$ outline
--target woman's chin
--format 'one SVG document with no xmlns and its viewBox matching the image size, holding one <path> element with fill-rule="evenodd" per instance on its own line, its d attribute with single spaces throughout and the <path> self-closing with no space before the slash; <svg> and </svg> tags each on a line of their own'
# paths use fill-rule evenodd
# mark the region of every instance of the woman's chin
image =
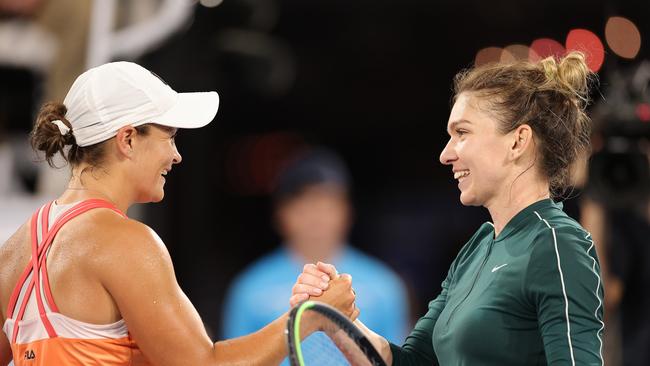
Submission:
<svg viewBox="0 0 650 366">
<path fill-rule="evenodd" d="M 150 192 L 149 194 L 141 196 L 141 198 L 137 200 L 137 203 L 141 204 L 148 203 L 157 203 L 162 201 L 164 197 L 164 190 L 161 189 L 160 191 L 156 192 Z"/>
<path fill-rule="evenodd" d="M 480 206 L 480 203 L 478 203 L 476 197 L 472 194 L 468 192 L 465 192 L 461 191 L 460 197 L 460 201 L 462 205 L 467 206 Z"/>
<path fill-rule="evenodd" d="M 164 191 L 160 190 L 162 191 L 155 195 L 154 196 L 151 201 L 153 203 L 157 203 L 162 201 L 164 197 Z"/>
</svg>

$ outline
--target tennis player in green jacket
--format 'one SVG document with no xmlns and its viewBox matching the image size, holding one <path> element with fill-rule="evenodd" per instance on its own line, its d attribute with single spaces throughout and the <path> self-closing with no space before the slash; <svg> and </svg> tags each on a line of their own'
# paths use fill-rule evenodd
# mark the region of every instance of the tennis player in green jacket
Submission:
<svg viewBox="0 0 650 366">
<path fill-rule="evenodd" d="M 459 73 L 455 79 L 455 96 L 447 127 L 450 138 L 440 156 L 441 163 L 450 166 L 457 181 L 462 204 L 487 207 L 493 221 L 482 225 L 462 249 L 452 264 L 438 297 L 429 303 L 429 311 L 419 320 L 402 346 L 391 344 L 358 322 L 387 362 L 394 365 L 495 365 L 602 365 L 603 293 L 598 257 L 589 233 L 562 211 L 562 205 L 552 200 L 562 194 L 568 185 L 572 166 L 589 151 L 590 121 L 585 112 L 589 94 L 589 82 L 592 76 L 581 53 L 573 52 L 559 60 L 548 58 L 536 63 L 522 62 L 481 66 Z M 321 276 L 325 274 L 333 278 L 336 269 L 327 264 L 306 265 L 293 290 L 292 304 L 305 300 L 319 285 Z"/>
</svg>

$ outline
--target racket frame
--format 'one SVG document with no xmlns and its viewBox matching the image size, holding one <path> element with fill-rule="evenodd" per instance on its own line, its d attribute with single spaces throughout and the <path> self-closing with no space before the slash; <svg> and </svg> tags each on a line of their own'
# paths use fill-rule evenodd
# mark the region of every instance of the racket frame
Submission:
<svg viewBox="0 0 650 366">
<path fill-rule="evenodd" d="M 317 312 L 340 327 L 353 340 L 373 365 L 387 366 L 378 352 L 366 336 L 346 317 L 336 309 L 326 304 L 312 300 L 308 300 L 297 305 L 290 311 L 285 332 L 287 339 L 289 359 L 292 366 L 305 366 L 302 352 L 300 328 L 303 313 L 308 310 Z"/>
</svg>

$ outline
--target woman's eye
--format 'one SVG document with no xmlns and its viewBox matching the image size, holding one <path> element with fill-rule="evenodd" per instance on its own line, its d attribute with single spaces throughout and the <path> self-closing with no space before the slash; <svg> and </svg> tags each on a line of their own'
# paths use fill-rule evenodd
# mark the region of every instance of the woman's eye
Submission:
<svg viewBox="0 0 650 366">
<path fill-rule="evenodd" d="M 462 135 L 466 134 L 467 131 L 463 130 L 456 130 L 457 135 L 460 136 L 464 136 Z"/>
</svg>

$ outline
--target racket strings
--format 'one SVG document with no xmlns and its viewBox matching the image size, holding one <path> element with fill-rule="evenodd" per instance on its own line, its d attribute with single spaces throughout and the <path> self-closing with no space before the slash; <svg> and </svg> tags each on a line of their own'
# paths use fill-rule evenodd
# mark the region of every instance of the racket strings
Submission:
<svg viewBox="0 0 650 366">
<path fill-rule="evenodd" d="M 312 324 L 318 324 L 319 331 L 314 333 L 302 341 L 302 352 L 305 365 L 340 366 L 346 365 L 359 366 L 372 366 L 354 339 L 335 322 L 319 313 L 313 312 L 307 315 L 311 318 Z"/>
<path fill-rule="evenodd" d="M 359 366 L 386 366 L 385 362 L 366 336 L 344 315 L 329 305 L 313 301 L 306 301 L 295 307 L 289 313 L 286 329 L 289 358 L 292 366 L 342 366 L 346 365 Z"/>
</svg>

